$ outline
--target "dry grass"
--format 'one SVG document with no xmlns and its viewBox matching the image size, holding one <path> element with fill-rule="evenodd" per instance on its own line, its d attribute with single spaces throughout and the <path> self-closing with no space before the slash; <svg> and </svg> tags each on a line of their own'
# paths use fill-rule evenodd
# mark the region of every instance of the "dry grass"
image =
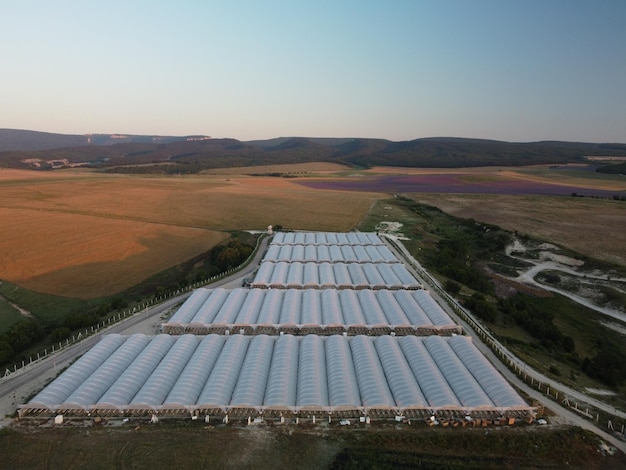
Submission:
<svg viewBox="0 0 626 470">
<path fill-rule="evenodd" d="M 337 191 L 318 191 L 298 185 L 288 179 L 267 177 L 248 177 L 228 178 L 204 175 L 185 177 L 134 177 L 77 171 L 51 173 L 1 170 L 0 178 L 0 278 L 37 291 L 73 297 L 90 298 L 112 294 L 127 288 L 156 273 L 206 251 L 227 237 L 223 230 L 263 229 L 269 224 L 308 230 L 347 231 L 356 225 L 380 194 Z"/>
<path fill-rule="evenodd" d="M 604 199 L 536 196 L 483 195 L 448 194 L 411 194 L 412 199 L 435 206 L 450 214 L 466 218 L 470 218 L 497 225 L 509 230 L 513 230 L 552 241 L 582 254 L 610 262 L 626 265 L 626 203 Z"/>
<path fill-rule="evenodd" d="M 204 171 L 203 174 L 220 175 L 245 175 L 260 174 L 277 173 L 300 174 L 314 174 L 335 173 L 347 170 L 347 166 L 335 163 L 325 162 L 307 162 L 309 163 L 268 165 L 243 167 L 225 168 L 213 169 Z"/>
<path fill-rule="evenodd" d="M 483 181 L 503 179 L 516 179 L 535 182 L 583 187 L 594 189 L 613 191 L 625 191 L 626 185 L 623 178 L 617 175 L 609 175 L 590 172 L 577 172 L 572 170 L 579 169 L 586 165 L 571 164 L 560 167 L 570 169 L 553 169 L 551 165 L 538 165 L 518 167 L 484 167 L 462 168 L 409 168 L 387 167 L 377 167 L 364 171 L 363 174 L 384 175 L 394 174 L 403 175 L 435 175 L 456 174 L 465 175 L 466 181 Z"/>
</svg>

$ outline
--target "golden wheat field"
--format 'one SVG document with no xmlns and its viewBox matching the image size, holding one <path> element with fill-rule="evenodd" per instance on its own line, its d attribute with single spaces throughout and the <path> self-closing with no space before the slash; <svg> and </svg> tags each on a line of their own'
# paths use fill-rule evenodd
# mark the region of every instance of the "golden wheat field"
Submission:
<svg viewBox="0 0 626 470">
<path fill-rule="evenodd" d="M 0 171 L 0 278 L 37 291 L 71 297 L 92 298 L 119 292 L 162 270 L 180 263 L 208 250 L 227 237 L 227 230 L 258 230 L 274 224 L 306 230 L 348 231 L 357 224 L 380 194 L 336 191 L 319 191 L 301 186 L 286 178 L 236 176 L 228 178 L 208 175 L 181 177 L 142 177 L 75 171 L 49 173 L 7 170 Z"/>
</svg>

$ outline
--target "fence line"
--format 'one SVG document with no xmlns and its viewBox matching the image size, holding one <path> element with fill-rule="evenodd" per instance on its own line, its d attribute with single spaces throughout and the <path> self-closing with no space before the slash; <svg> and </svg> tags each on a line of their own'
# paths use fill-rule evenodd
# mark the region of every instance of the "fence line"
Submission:
<svg viewBox="0 0 626 470">
<path fill-rule="evenodd" d="M 255 247 L 251 254 L 240 265 L 206 279 L 148 299 L 143 301 L 128 309 L 111 316 L 107 319 L 94 325 L 85 328 L 72 335 L 72 339 L 66 338 L 65 342 L 58 342 L 58 347 L 55 348 L 56 342 L 48 352 L 48 347 L 36 353 L 36 359 L 33 353 L 28 360 L 22 360 L 21 363 L 14 363 L 13 366 L 6 367 L 0 374 L 0 382 L 10 378 L 15 374 L 22 371 L 26 367 L 41 361 L 51 354 L 56 353 L 73 345 L 77 342 L 99 332 L 103 328 L 107 327 L 114 323 L 120 322 L 128 317 L 138 313 L 143 313 L 150 307 L 156 304 L 186 293 L 203 286 L 213 283 L 226 277 L 246 267 L 254 258 L 259 248 L 261 242 L 265 237 L 262 235 L 257 238 L 257 242 Z"/>
<path fill-rule="evenodd" d="M 385 237 L 401 254 L 405 260 L 418 274 L 431 287 L 438 293 L 453 310 L 463 320 L 479 335 L 482 340 L 507 367 L 522 381 L 541 392 L 548 398 L 594 421 L 600 426 L 600 418 L 606 419 L 606 426 L 608 430 L 624 433 L 626 424 L 617 415 L 617 410 L 613 413 L 604 409 L 602 414 L 592 406 L 586 404 L 585 409 L 580 408 L 577 401 L 570 401 L 567 395 L 556 387 L 544 384 L 534 369 L 518 358 L 506 348 L 489 332 L 487 328 L 475 319 L 471 313 L 460 305 L 456 299 L 446 292 L 437 280 L 433 277 L 416 261 L 402 244 L 389 237 Z"/>
</svg>

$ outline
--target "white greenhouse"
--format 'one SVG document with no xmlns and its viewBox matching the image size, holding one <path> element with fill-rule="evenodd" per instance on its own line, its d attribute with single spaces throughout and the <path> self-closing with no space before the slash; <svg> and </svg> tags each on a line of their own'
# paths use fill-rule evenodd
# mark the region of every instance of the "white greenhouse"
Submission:
<svg viewBox="0 0 626 470">
<path fill-rule="evenodd" d="M 300 416 L 393 418 L 399 416 L 426 418 L 432 415 L 458 417 L 527 417 L 535 413 L 465 336 L 395 337 L 389 335 L 376 337 L 335 335 L 326 337 L 315 335 L 300 336 L 186 335 L 176 337 L 165 334 L 149 337 L 140 333 L 127 337 L 114 334 L 107 336 L 19 410 L 20 416 L 49 416 L 60 414 L 71 416 L 149 416 L 153 414 L 167 416 L 252 417 L 279 418 Z"/>
<path fill-rule="evenodd" d="M 359 263 L 330 262 L 270 261 L 263 261 L 250 285 L 254 288 L 271 289 L 305 288 L 320 289 L 421 289 L 421 285 L 402 263 L 373 263 L 369 262 Z"/>
<path fill-rule="evenodd" d="M 376 335 L 393 333 L 397 335 L 448 335 L 461 333 L 461 329 L 425 290 L 383 290 L 247 289 L 241 288 L 230 290 L 221 288 L 211 289 L 200 288 L 196 290 L 162 327 L 164 334 L 209 334 L 213 333 L 274 334 L 286 333 L 295 334 L 321 334 Z"/>
</svg>

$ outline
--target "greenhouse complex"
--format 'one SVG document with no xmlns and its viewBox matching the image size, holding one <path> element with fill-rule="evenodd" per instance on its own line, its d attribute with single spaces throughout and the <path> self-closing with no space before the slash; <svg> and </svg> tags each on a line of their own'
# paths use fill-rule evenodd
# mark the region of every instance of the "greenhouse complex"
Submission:
<svg viewBox="0 0 626 470">
<path fill-rule="evenodd" d="M 20 406 L 19 416 L 101 416 L 202 417 L 205 421 L 239 419 L 257 422 L 271 420 L 359 419 L 368 423 L 371 419 L 444 419 L 459 423 L 493 420 L 512 422 L 531 419 L 536 413 L 498 372 L 392 252 L 382 237 L 372 233 L 276 233 L 248 289 L 198 288 L 164 325 L 159 336 L 109 334 L 25 405 Z"/>
</svg>

